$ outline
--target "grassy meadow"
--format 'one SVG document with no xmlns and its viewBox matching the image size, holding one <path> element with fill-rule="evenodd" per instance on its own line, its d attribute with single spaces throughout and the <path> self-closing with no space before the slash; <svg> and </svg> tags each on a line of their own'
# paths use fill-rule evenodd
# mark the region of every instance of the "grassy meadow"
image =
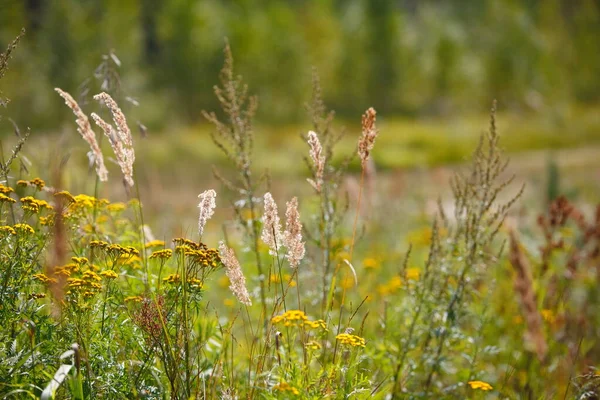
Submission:
<svg viewBox="0 0 600 400">
<path fill-rule="evenodd" d="M 42 136 L 23 128 L 2 141 L 0 180 L 0 399 L 416 399 L 420 398 L 589 399 L 600 398 L 600 260 L 599 113 L 593 106 L 572 106 L 545 113 L 503 111 L 494 101 L 465 116 L 415 120 L 386 115 L 369 108 L 353 119 L 338 120 L 323 100 L 318 75 L 314 74 L 305 124 L 263 126 L 253 123 L 257 105 L 233 67 L 231 51 L 226 47 L 221 79 L 214 92 L 221 108 L 205 115 L 205 124 L 170 126 L 162 133 L 137 131 L 118 93 L 94 93 L 84 112 L 69 94 L 58 90 L 53 99 L 70 113 L 59 129 Z M 0 86 L 10 58 L 11 47 L 0 59 Z"/>
</svg>

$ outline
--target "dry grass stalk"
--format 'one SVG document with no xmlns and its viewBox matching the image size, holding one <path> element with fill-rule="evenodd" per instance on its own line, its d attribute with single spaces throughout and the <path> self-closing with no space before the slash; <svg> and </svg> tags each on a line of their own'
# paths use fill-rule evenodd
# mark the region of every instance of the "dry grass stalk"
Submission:
<svg viewBox="0 0 600 400">
<path fill-rule="evenodd" d="M 249 294 L 246 287 L 246 281 L 239 262 L 235 255 L 233 249 L 228 248 L 222 240 L 219 244 L 219 250 L 222 261 L 226 268 L 226 273 L 230 281 L 230 285 L 229 287 L 231 291 L 242 304 L 249 306 L 252 304 Z"/>
<path fill-rule="evenodd" d="M 96 114 L 92 113 L 91 115 L 94 120 L 101 128 L 109 140 L 115 154 L 118 163 L 124 176 L 125 181 L 129 186 L 133 186 L 133 164 L 135 160 L 135 154 L 133 146 L 132 135 L 127 123 L 125 116 L 114 100 L 106 93 L 103 92 L 94 96 L 94 100 L 102 101 L 110 110 L 117 129 L 116 130 L 109 124 Z"/>
<path fill-rule="evenodd" d="M 269 246 L 269 253 L 273 256 L 277 256 L 279 249 L 283 243 L 283 236 L 281 232 L 281 225 L 277 205 L 273 199 L 271 193 L 267 192 L 264 196 L 264 214 L 263 229 L 261 237 L 264 243 Z"/>
<path fill-rule="evenodd" d="M 105 166 L 103 155 L 96 139 L 96 136 L 91 127 L 91 125 L 87 116 L 70 94 L 58 88 L 54 90 L 65 100 L 65 104 L 71 109 L 76 117 L 77 130 L 85 141 L 89 144 L 91 150 L 88 154 L 88 157 L 94 161 L 97 174 L 101 182 L 107 181 L 108 177 L 108 172 Z"/>
<path fill-rule="evenodd" d="M 216 206 L 216 192 L 211 189 L 206 191 L 205 191 L 198 196 L 201 200 L 198 206 L 200 208 L 199 217 L 198 228 L 200 237 L 202 237 L 204 228 L 207 221 L 211 218 L 214 213 L 214 210 Z"/>
<path fill-rule="evenodd" d="M 363 170 L 366 166 L 366 164 L 370 156 L 370 153 L 373 148 L 378 132 L 376 125 L 376 113 L 375 109 L 371 107 L 365 113 L 362 117 L 362 135 L 359 140 L 358 145 L 358 153 L 360 157 Z"/>
<path fill-rule="evenodd" d="M 316 191 L 317 193 L 321 192 L 323 181 L 323 176 L 325 165 L 326 158 L 317 134 L 313 131 L 309 131 L 308 136 L 307 142 L 310 147 L 309 154 L 313 162 L 314 166 L 314 173 L 315 179 L 306 179 Z"/>
<path fill-rule="evenodd" d="M 514 232 L 510 232 L 510 261 L 516 272 L 514 283 L 515 290 L 519 296 L 522 308 L 523 315 L 525 319 L 527 331 L 526 338 L 533 344 L 539 360 L 543 360 L 548 350 L 548 347 L 542 329 L 542 318 L 537 307 L 536 298 L 533 287 L 530 267 L 520 247 Z"/>
<path fill-rule="evenodd" d="M 298 199 L 295 197 L 287 203 L 286 216 L 286 228 L 283 235 L 283 243 L 287 248 L 287 252 L 286 256 L 292 268 L 296 268 L 305 255 L 305 245 L 302 239 L 302 224 L 300 220 L 300 215 L 298 209 Z"/>
</svg>

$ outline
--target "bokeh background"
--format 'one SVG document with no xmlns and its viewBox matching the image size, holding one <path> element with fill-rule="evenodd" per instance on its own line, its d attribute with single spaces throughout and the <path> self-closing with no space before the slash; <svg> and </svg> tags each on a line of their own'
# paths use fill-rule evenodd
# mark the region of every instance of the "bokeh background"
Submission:
<svg viewBox="0 0 600 400">
<path fill-rule="evenodd" d="M 56 161 L 68 158 L 66 184 L 74 191 L 89 192 L 93 186 L 93 172 L 86 173 L 86 144 L 78 138 L 72 115 L 52 89 L 58 86 L 72 93 L 89 113 L 97 108 L 90 97 L 108 85 L 118 93 L 118 99 L 136 132 L 138 181 L 150 210 L 169 203 L 171 215 L 194 213 L 195 195 L 213 183 L 210 165 L 227 166 L 210 140 L 209 128 L 200 112 L 220 108 L 211 88 L 218 82 L 226 37 L 232 47 L 236 69 L 259 99 L 256 132 L 256 170 L 270 169 L 274 184 L 294 177 L 303 182 L 307 171 L 301 160 L 308 148 L 299 137 L 311 127 L 303 104 L 310 98 L 313 67 L 319 74 L 326 104 L 337 112 L 336 125 L 348 128 L 346 138 L 340 145 L 341 152 L 351 152 L 360 129 L 360 114 L 370 106 L 377 108 L 381 132 L 374 155 L 375 165 L 386 181 L 386 195 L 396 198 L 407 191 L 439 194 L 454 166 L 465 162 L 487 124 L 487 114 L 493 99 L 498 99 L 500 131 L 504 148 L 513 155 L 512 168 L 530 183 L 529 195 L 548 199 L 558 192 L 597 201 L 600 157 L 600 0 L 219 0 L 0 0 L 0 43 L 7 44 L 24 26 L 27 31 L 0 86 L 11 102 L 3 111 L 0 133 L 7 146 L 14 141 L 13 124 L 32 131 L 29 174 L 48 171 Z M 102 190 L 123 194 L 115 165 L 111 167 L 113 186 Z"/>
</svg>

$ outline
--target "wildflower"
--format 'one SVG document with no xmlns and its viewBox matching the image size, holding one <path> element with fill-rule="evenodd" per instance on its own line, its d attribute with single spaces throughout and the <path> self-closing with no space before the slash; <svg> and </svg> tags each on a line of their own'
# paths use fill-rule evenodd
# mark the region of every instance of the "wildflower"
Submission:
<svg viewBox="0 0 600 400">
<path fill-rule="evenodd" d="M 38 273 L 32 275 L 33 278 L 40 281 L 42 283 L 53 283 L 57 282 L 56 279 L 52 278 L 50 278 L 44 274 L 42 273 Z"/>
<path fill-rule="evenodd" d="M 55 88 L 55 91 L 65 100 L 65 104 L 71 109 L 76 117 L 77 130 L 82 137 L 90 146 L 90 151 L 87 156 L 95 163 L 96 172 L 100 181 L 107 181 L 108 177 L 108 172 L 105 166 L 102 152 L 96 140 L 96 136 L 91 127 L 88 117 L 81 109 L 78 104 L 69 93 L 63 91 L 59 88 Z"/>
<path fill-rule="evenodd" d="M 192 249 L 202 249 L 204 248 L 202 244 L 199 244 L 191 240 L 185 238 L 179 237 L 181 238 L 176 238 L 172 240 L 176 245 L 181 246 L 186 246 Z"/>
<path fill-rule="evenodd" d="M 406 279 L 411 280 L 419 280 L 420 276 L 420 269 L 418 268 L 408 268 L 406 271 Z"/>
<path fill-rule="evenodd" d="M 288 392 L 294 395 L 299 395 L 300 393 L 298 389 L 289 385 L 289 384 L 285 382 L 281 382 L 273 387 L 273 391 L 286 392 Z"/>
<path fill-rule="evenodd" d="M 372 270 L 379 268 L 379 262 L 377 259 L 373 258 L 365 258 L 363 261 L 363 266 L 365 269 Z"/>
<path fill-rule="evenodd" d="M 101 282 L 101 277 L 96 273 L 94 271 L 88 270 L 82 274 L 82 279 L 88 283 L 92 283 L 95 281 L 99 282 L 100 280 Z"/>
<path fill-rule="evenodd" d="M 115 279 L 119 276 L 112 270 L 105 270 L 101 272 L 98 274 L 108 279 Z"/>
<path fill-rule="evenodd" d="M 43 226 L 51 226 L 54 224 L 54 220 L 53 216 L 49 216 L 45 217 L 44 216 L 40 216 L 39 219 L 40 224 Z"/>
<path fill-rule="evenodd" d="M 375 125 L 376 119 L 376 112 L 373 108 L 369 108 L 362 117 L 362 135 L 359 140 L 358 145 L 358 153 L 361 160 L 361 164 L 364 169 L 369 158 L 371 150 L 373 149 L 374 143 L 377 136 L 378 132 Z"/>
<path fill-rule="evenodd" d="M 45 298 L 46 296 L 46 294 L 44 293 L 31 293 L 28 298 L 31 299 L 38 299 Z"/>
<path fill-rule="evenodd" d="M 31 196 L 28 196 L 20 199 L 21 203 L 23 203 L 22 208 L 27 211 L 34 213 L 39 213 L 40 209 L 44 208 L 52 211 L 53 207 L 45 201 L 36 199 Z"/>
<path fill-rule="evenodd" d="M 553 311 L 554 310 L 546 309 L 542 309 L 540 312 L 541 315 L 544 320 L 549 323 L 552 324 L 556 321 L 556 317 Z"/>
<path fill-rule="evenodd" d="M 0 193 L 0 203 L 5 203 L 3 202 L 12 203 L 16 203 L 16 200 L 15 200 L 8 196 L 2 193 Z"/>
<path fill-rule="evenodd" d="M 348 345 L 354 347 L 365 347 L 366 343 L 365 339 L 358 336 L 347 333 L 341 333 L 336 336 L 336 340 L 340 341 L 340 343 L 344 345 Z"/>
<path fill-rule="evenodd" d="M 286 228 L 283 234 L 283 242 L 287 249 L 287 253 L 285 256 L 288 260 L 292 268 L 296 268 L 305 255 L 305 249 L 304 242 L 302 242 L 302 226 L 298 209 L 298 199 L 295 197 L 285 205 L 287 206 L 286 213 Z"/>
<path fill-rule="evenodd" d="M 314 131 L 309 131 L 307 141 L 310 148 L 309 154 L 313 162 L 315 169 L 315 180 L 311 179 L 307 179 L 310 185 L 320 194 L 322 186 L 323 180 L 323 175 L 325 164 L 325 155 L 323 151 L 322 147 L 317 135 Z"/>
<path fill-rule="evenodd" d="M 144 299 L 140 296 L 129 296 L 124 298 L 124 302 L 136 302 L 138 303 L 142 301 Z"/>
<path fill-rule="evenodd" d="M 14 235 L 17 233 L 13 227 L 9 226 L 0 226 L 0 233 L 4 233 Z"/>
<path fill-rule="evenodd" d="M 54 196 L 61 197 L 62 197 L 65 199 L 70 203 L 75 202 L 75 199 L 71 193 L 65 190 L 61 191 L 60 191 L 54 194 Z"/>
<path fill-rule="evenodd" d="M 10 187 L 6 186 L 2 184 L 0 184 L 0 194 L 2 194 L 7 195 L 13 192 L 15 191 Z"/>
<path fill-rule="evenodd" d="M 216 192 L 211 189 L 206 191 L 205 191 L 198 196 L 201 200 L 198 206 L 200 210 L 199 215 L 198 229 L 200 237 L 202 237 L 204 228 L 207 221 L 211 218 L 214 213 L 214 210 L 216 206 L 216 202 L 215 200 L 216 196 Z"/>
<path fill-rule="evenodd" d="M 145 244 L 145 248 L 159 247 L 163 247 L 165 246 L 165 242 L 161 240 L 154 240 Z"/>
<path fill-rule="evenodd" d="M 188 279 L 188 284 L 193 287 L 198 288 L 202 288 L 203 286 L 203 284 L 201 280 L 197 278 L 193 277 L 193 278 Z"/>
<path fill-rule="evenodd" d="M 75 263 L 81 265 L 88 264 L 89 262 L 89 260 L 85 257 L 77 257 L 73 256 L 75 257 L 71 257 L 71 260 Z"/>
<path fill-rule="evenodd" d="M 226 268 L 226 273 L 231 283 L 229 287 L 232 292 L 242 304 L 249 306 L 252 304 L 246 286 L 246 281 L 242 271 L 238 260 L 235 255 L 233 249 L 228 248 L 222 240 L 219 245 L 219 250 L 221 259 Z"/>
<path fill-rule="evenodd" d="M 161 260 L 169 259 L 172 255 L 172 250 L 170 249 L 165 249 L 161 250 L 155 251 L 150 255 L 150 259 L 163 259 Z"/>
<path fill-rule="evenodd" d="M 493 389 L 493 388 L 489 383 L 481 381 L 469 381 L 468 383 L 471 388 L 474 389 L 479 389 L 484 391 L 488 391 Z"/>
<path fill-rule="evenodd" d="M 313 321 L 305 321 L 305 325 L 311 329 L 321 329 L 326 331 L 327 329 L 326 323 L 324 320 L 320 319 L 319 320 Z"/>
<path fill-rule="evenodd" d="M 181 280 L 181 278 L 179 274 L 171 274 L 164 278 L 163 277 L 163 281 L 172 284 L 176 284 L 180 282 Z"/>
<path fill-rule="evenodd" d="M 308 319 L 304 312 L 300 310 L 289 310 L 281 315 L 273 317 L 271 321 L 274 324 L 284 323 L 282 324 L 287 327 L 292 326 L 297 326 L 305 323 Z"/>
<path fill-rule="evenodd" d="M 267 192 L 264 196 L 264 208 L 265 208 L 263 225 L 262 238 L 263 242 L 269 246 L 269 254 L 276 256 L 280 247 L 281 247 L 283 237 L 281 231 L 281 226 L 277 206 L 273 199 L 271 193 Z"/>
<path fill-rule="evenodd" d="M 35 232 L 33 228 L 29 225 L 25 223 L 14 224 L 14 229 L 18 232 L 25 233 L 34 234 Z"/>
<path fill-rule="evenodd" d="M 320 350 L 322 347 L 320 343 L 316 341 L 310 341 L 305 344 L 305 348 L 309 349 L 310 350 Z"/>
<path fill-rule="evenodd" d="M 125 204 L 121 202 L 117 202 L 117 203 L 108 204 L 107 209 L 109 212 L 113 212 L 115 213 L 124 211 L 126 209 L 126 205 Z"/>
<path fill-rule="evenodd" d="M 92 112 L 91 116 L 107 137 L 114 152 L 118 163 L 124 176 L 125 181 L 129 186 L 133 186 L 133 166 L 135 159 L 135 154 L 133 146 L 132 136 L 125 117 L 123 113 L 114 100 L 107 94 L 103 92 L 94 96 L 94 100 L 102 101 L 110 110 L 117 129 L 116 130 L 96 114 Z"/>
</svg>

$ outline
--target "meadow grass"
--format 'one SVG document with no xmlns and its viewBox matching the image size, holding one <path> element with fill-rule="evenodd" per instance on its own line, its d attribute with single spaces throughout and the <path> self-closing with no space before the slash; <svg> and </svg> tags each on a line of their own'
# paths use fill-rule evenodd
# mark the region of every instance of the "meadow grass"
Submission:
<svg viewBox="0 0 600 400">
<path fill-rule="evenodd" d="M 61 162 L 46 170 L 43 179 L 28 175 L 25 136 L 11 152 L 4 148 L 0 202 L 0 394 L 6 398 L 172 398 L 354 399 L 445 398 L 594 398 L 600 395 L 600 341 L 599 301 L 600 207 L 590 210 L 561 196 L 550 198 L 537 219 L 520 202 L 522 191 L 502 151 L 503 120 L 494 103 L 486 132 L 480 135 L 466 132 L 462 138 L 420 131 L 413 137 L 414 157 L 421 166 L 426 149 L 457 142 L 463 159 L 467 145 L 473 154 L 448 182 L 450 193 L 433 205 L 436 211 L 397 216 L 391 199 L 379 196 L 373 160 L 392 159 L 397 147 L 411 147 L 408 140 L 384 133 L 397 123 L 367 109 L 349 145 L 322 99 L 318 75 L 313 77 L 313 95 L 308 104 L 309 125 L 298 140 L 303 157 L 277 165 L 264 142 L 282 140 L 276 135 L 261 137 L 253 121 L 255 103 L 241 79 L 234 74 L 232 53 L 226 47 L 222 80 L 215 92 L 223 108 L 220 113 L 204 113 L 214 127 L 212 137 L 232 168 L 216 167 L 215 189 L 200 187 L 199 217 L 189 224 L 199 226 L 177 237 L 156 236 L 153 232 L 162 231 L 145 206 L 153 192 L 140 190 L 140 167 L 149 153 L 173 162 L 212 153 L 184 133 L 177 140 L 157 137 L 140 144 L 132 138 L 126 117 L 109 93 L 96 96 L 109 110 L 96 103 L 90 116 L 102 129 L 114 152 L 118 167 L 108 167 L 108 180 L 118 183 L 123 203 L 102 198 L 104 174 L 97 157 L 92 160 L 100 173 L 84 186 L 86 193 L 69 192 Z M 272 188 L 271 175 L 262 171 L 268 160 L 272 167 L 304 171 L 305 189 L 300 197 L 278 195 Z M 165 208 L 191 189 L 162 193 Z M 509 134 L 509 147 L 530 146 L 519 135 Z M 362 174 L 352 187 L 345 183 L 354 167 Z M 80 133 L 94 147 L 82 118 L 78 115 Z"/>
</svg>

